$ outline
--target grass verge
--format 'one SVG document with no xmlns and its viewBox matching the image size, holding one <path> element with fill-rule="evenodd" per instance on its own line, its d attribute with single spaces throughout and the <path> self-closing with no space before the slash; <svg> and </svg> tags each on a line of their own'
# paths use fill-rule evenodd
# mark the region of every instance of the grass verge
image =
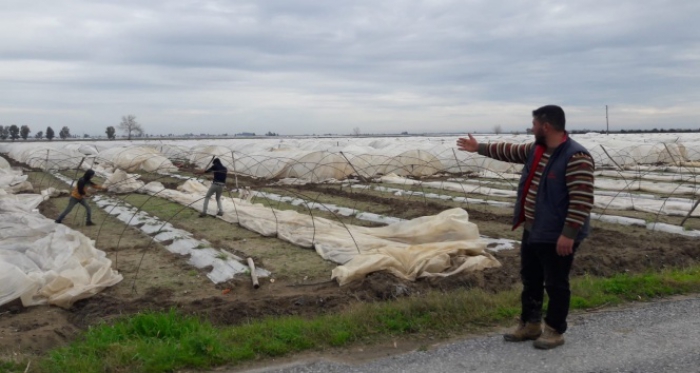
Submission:
<svg viewBox="0 0 700 373">
<path fill-rule="evenodd" d="M 167 372 L 185 368 L 208 368 L 220 365 L 278 356 L 306 350 L 348 346 L 354 343 L 374 343 L 398 336 L 435 337 L 444 338 L 491 328 L 512 322 L 519 313 L 519 289 L 490 294 L 478 289 L 456 291 L 446 294 L 435 292 L 419 297 L 406 298 L 384 303 L 357 304 L 340 313 L 322 316 L 309 320 L 296 317 L 269 318 L 234 327 L 218 328 L 193 316 L 182 315 L 173 310 L 166 313 L 146 313 L 122 319 L 116 322 L 92 327 L 78 340 L 67 347 L 55 350 L 32 365 L 32 371 L 51 372 Z M 700 292 L 700 266 L 638 275 L 618 275 L 611 278 L 583 277 L 572 279 L 572 310 L 581 310 L 673 295 Z M 0 372 L 11 372 L 25 364 L 5 363 L 0 368 Z"/>
</svg>

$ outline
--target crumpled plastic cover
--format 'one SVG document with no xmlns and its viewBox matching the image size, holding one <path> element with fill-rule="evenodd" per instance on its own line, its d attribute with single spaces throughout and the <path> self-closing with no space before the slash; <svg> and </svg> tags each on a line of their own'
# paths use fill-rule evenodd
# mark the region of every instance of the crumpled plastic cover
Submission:
<svg viewBox="0 0 700 373">
<path fill-rule="evenodd" d="M 131 193 L 141 188 L 145 185 L 143 181 L 139 180 L 140 175 L 136 174 L 129 174 L 124 171 L 120 169 L 116 169 L 113 174 L 109 174 L 109 176 L 102 186 L 106 187 L 110 191 L 116 193 Z"/>
<path fill-rule="evenodd" d="M 486 242 L 479 237 L 478 227 L 469 221 L 468 213 L 460 208 L 449 209 L 438 214 L 395 223 L 380 228 L 370 228 L 350 225 L 289 210 L 277 210 L 234 197 L 225 191 L 222 198 L 223 219 L 265 236 L 274 236 L 302 247 L 313 247 L 322 258 L 341 264 L 332 271 L 331 277 L 343 285 L 377 271 L 387 271 L 401 278 L 412 280 L 423 277 L 449 276 L 458 273 L 500 266 L 498 260 L 485 250 Z M 189 180 L 175 190 L 164 188 L 162 184 L 155 182 L 147 184 L 142 190 L 146 193 L 156 195 L 196 209 L 202 209 L 204 194 L 208 188 L 195 180 Z"/>
<path fill-rule="evenodd" d="M 24 306 L 30 306 L 46 304 L 67 308 L 77 301 L 91 296 L 105 288 L 117 284 L 123 277 L 111 268 L 111 262 L 102 251 L 96 249 L 92 240 L 80 233 L 34 212 L 40 203 L 52 193 L 48 192 L 42 195 L 31 194 L 13 195 L 2 192 L 0 196 L 0 306 L 19 298 Z"/>
</svg>

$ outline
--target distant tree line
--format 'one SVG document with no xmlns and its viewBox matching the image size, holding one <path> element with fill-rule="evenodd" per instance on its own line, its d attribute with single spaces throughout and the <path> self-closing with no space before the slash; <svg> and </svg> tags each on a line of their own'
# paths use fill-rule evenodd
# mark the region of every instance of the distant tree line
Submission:
<svg viewBox="0 0 700 373">
<path fill-rule="evenodd" d="M 696 129 L 691 129 L 671 128 L 667 129 L 661 128 L 654 128 L 652 129 L 623 129 L 615 131 L 598 131 L 586 129 L 578 130 L 570 130 L 569 133 L 574 134 L 583 134 L 592 132 L 606 134 L 606 133 L 621 134 L 651 133 L 691 133 L 700 132 L 700 128 Z M 530 131 L 527 132 L 530 133 Z"/>
<path fill-rule="evenodd" d="M 9 126 L 4 126 L 0 125 L 0 139 L 5 140 L 9 139 L 14 141 L 20 138 L 27 140 L 32 130 L 26 125 L 18 126 L 13 124 Z M 44 134 L 44 131 L 38 131 L 33 138 L 37 139 L 41 139 L 45 138 L 51 141 L 55 136 L 54 130 L 49 126 Z M 59 134 L 60 138 L 64 140 L 71 137 L 69 127 L 63 126 Z"/>
<path fill-rule="evenodd" d="M 14 141 L 20 138 L 27 140 L 32 130 L 26 125 L 18 126 L 13 124 L 8 126 L 0 125 L 0 140 L 5 140 L 9 139 Z M 120 130 L 124 132 L 125 136 L 129 139 L 133 136 L 144 136 L 143 127 L 135 119 L 137 118 L 133 115 L 122 116 L 122 121 L 118 126 Z M 34 136 L 35 139 L 41 139 L 45 138 L 51 141 L 55 136 L 54 130 L 50 126 L 44 131 L 38 131 Z M 63 126 L 59 132 L 59 137 L 64 140 L 77 137 L 77 135 L 71 135 L 70 130 L 68 126 Z M 114 126 L 108 126 L 105 132 L 109 140 L 114 140 L 116 137 L 116 130 Z M 89 138 L 89 134 L 83 134 L 83 138 Z"/>
</svg>

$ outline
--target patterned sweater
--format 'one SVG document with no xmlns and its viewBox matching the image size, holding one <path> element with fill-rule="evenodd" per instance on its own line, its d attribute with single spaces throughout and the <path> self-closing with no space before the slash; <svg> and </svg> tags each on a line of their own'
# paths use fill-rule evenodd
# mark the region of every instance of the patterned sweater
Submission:
<svg viewBox="0 0 700 373">
<path fill-rule="evenodd" d="M 594 162 L 589 156 L 583 153 L 575 154 L 568 162 L 566 173 L 566 183 L 569 194 L 569 206 L 562 235 L 569 238 L 574 239 L 590 213 L 594 202 Z M 502 142 L 488 144 L 479 144 L 479 154 L 505 162 L 524 164 L 536 143 L 517 144 Z M 526 229 L 535 219 L 535 204 L 539 183 L 545 168 L 554 149 L 549 149 L 543 154 L 539 163 L 535 169 L 535 173 L 529 190 L 526 195 L 524 207 Z"/>
</svg>

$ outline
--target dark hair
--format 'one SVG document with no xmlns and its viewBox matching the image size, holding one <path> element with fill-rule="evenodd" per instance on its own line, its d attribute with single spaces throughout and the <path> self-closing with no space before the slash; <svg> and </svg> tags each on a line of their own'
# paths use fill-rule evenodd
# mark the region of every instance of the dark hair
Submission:
<svg viewBox="0 0 700 373">
<path fill-rule="evenodd" d="M 84 177 L 86 179 L 90 179 L 93 175 L 94 177 L 95 171 L 91 169 L 89 169 L 85 172 Z"/>
<path fill-rule="evenodd" d="M 554 105 L 547 105 L 541 107 L 537 109 L 532 112 L 533 117 L 543 123 L 547 122 L 556 130 L 561 131 L 565 131 L 565 122 L 566 124 L 565 114 L 562 108 L 558 106 Z"/>
<path fill-rule="evenodd" d="M 211 162 L 216 165 L 221 165 L 221 160 L 220 162 L 219 158 L 216 158 Z"/>
</svg>

